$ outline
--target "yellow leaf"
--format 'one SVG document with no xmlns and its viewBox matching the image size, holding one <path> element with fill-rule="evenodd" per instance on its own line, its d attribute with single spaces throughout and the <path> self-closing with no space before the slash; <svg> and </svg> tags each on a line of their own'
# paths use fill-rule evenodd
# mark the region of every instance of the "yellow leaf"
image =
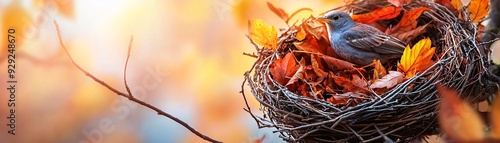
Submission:
<svg viewBox="0 0 500 143">
<path fill-rule="evenodd" d="M 500 94 L 497 94 L 493 103 L 492 108 L 490 115 L 491 127 L 491 138 L 498 140 L 500 140 Z"/>
<path fill-rule="evenodd" d="M 453 7 L 460 12 L 462 10 L 463 6 L 462 1 L 460 0 L 451 0 L 450 2 Z"/>
<path fill-rule="evenodd" d="M 249 35 L 252 40 L 257 44 L 262 46 L 266 48 L 273 49 L 273 50 L 277 47 L 278 37 L 277 31 L 275 27 L 269 25 L 263 21 L 259 19 L 255 19 L 257 20 L 253 20 L 249 21 Z"/>
<path fill-rule="evenodd" d="M 459 98 L 458 94 L 451 90 L 446 88 L 441 85 L 437 85 L 437 87 L 441 100 L 439 107 L 438 118 L 440 122 L 441 127 L 448 137 L 450 139 L 453 141 L 466 142 L 475 142 L 480 141 L 486 139 L 486 134 L 484 129 L 484 125 L 485 126 L 477 112 L 468 104 Z"/>
<path fill-rule="evenodd" d="M 478 22 L 485 17 L 488 13 L 490 9 L 489 2 L 489 0 L 471 0 L 470 4 L 469 2 L 468 10 L 470 13 L 470 17 L 473 22 L 476 23 Z"/>
<path fill-rule="evenodd" d="M 409 45 L 406 47 L 404 51 L 400 61 L 398 64 L 398 70 L 406 74 L 405 78 L 409 78 L 413 77 L 416 73 L 424 71 L 435 63 L 432 60 L 432 56 L 433 56 L 435 52 L 435 48 L 433 46 L 431 49 L 431 40 L 428 38 L 426 38 L 421 40 L 410 49 Z"/>
</svg>

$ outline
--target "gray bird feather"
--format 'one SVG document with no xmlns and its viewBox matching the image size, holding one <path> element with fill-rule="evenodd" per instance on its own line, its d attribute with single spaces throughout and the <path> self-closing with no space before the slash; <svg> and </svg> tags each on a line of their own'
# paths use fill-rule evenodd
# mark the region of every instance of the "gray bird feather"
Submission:
<svg viewBox="0 0 500 143">
<path fill-rule="evenodd" d="M 371 63 L 374 59 L 378 59 L 384 62 L 391 58 L 400 57 L 403 53 L 406 43 L 386 34 L 371 26 L 354 22 L 348 14 L 341 11 L 331 11 L 322 16 L 317 19 L 327 22 L 327 27 L 331 45 L 335 52 L 343 59 L 358 65 L 366 65 Z"/>
</svg>

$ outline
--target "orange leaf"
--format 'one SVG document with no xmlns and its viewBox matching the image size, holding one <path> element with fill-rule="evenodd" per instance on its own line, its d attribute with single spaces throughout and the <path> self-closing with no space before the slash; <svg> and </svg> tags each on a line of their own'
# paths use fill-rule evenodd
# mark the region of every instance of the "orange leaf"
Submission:
<svg viewBox="0 0 500 143">
<path fill-rule="evenodd" d="M 294 75 L 298 69 L 299 67 L 296 66 L 296 62 L 293 56 L 295 56 L 291 53 L 288 53 L 284 58 L 280 59 L 276 59 L 271 66 L 269 70 L 274 80 L 281 84 L 281 85 L 285 85 L 288 81 L 288 79 Z"/>
<path fill-rule="evenodd" d="M 305 65 L 305 61 L 306 60 L 302 59 L 301 60 L 299 63 L 299 67 L 294 74 L 290 79 L 285 86 L 287 86 L 291 85 L 295 83 L 300 79 L 304 79 Z M 294 70 L 295 70 L 295 68 L 291 68 Z"/>
<path fill-rule="evenodd" d="M 322 53 L 323 51 L 319 45 L 317 40 L 311 35 L 307 35 L 304 41 L 299 42 L 295 42 L 293 43 L 299 50 L 306 51 L 314 53 Z"/>
<path fill-rule="evenodd" d="M 381 63 L 380 60 L 375 60 L 373 61 L 374 69 L 374 73 L 373 80 L 376 81 L 387 74 L 387 72 L 385 68 Z"/>
<path fill-rule="evenodd" d="M 296 36 L 295 36 L 297 40 L 300 40 L 298 42 L 294 42 L 294 44 L 299 50 L 306 51 L 314 53 L 320 53 L 322 54 L 336 57 L 337 55 L 336 54 L 331 47 L 327 30 L 326 29 L 325 23 L 320 22 L 316 20 L 315 19 L 315 18 L 311 16 L 308 20 L 304 21 L 300 26 L 293 26 L 292 28 L 298 30 Z"/>
<path fill-rule="evenodd" d="M 264 135 L 258 139 L 254 140 L 253 143 L 262 143 L 263 141 L 266 137 L 266 135 Z"/>
<path fill-rule="evenodd" d="M 288 21 L 289 17 L 287 13 L 282 9 L 280 8 L 276 8 L 272 3 L 268 2 L 267 1 L 267 5 L 271 11 L 272 11 L 277 15 L 283 20 L 286 22 Z"/>
<path fill-rule="evenodd" d="M 418 36 L 426 32 L 427 27 L 429 24 L 428 22 L 428 24 L 420 26 L 411 30 L 407 31 L 398 31 L 395 33 L 389 34 L 392 36 L 398 39 L 399 39 L 404 42 L 408 43 Z"/>
<path fill-rule="evenodd" d="M 314 36 L 310 34 L 307 34 L 305 39 L 302 41 L 293 43 L 299 50 L 303 51 L 307 51 L 313 53 L 317 53 L 336 57 L 337 56 L 336 54 L 331 47 L 330 43 L 326 41 L 326 40 L 322 38 L 318 40 L 319 39 L 314 38 Z"/>
<path fill-rule="evenodd" d="M 435 50 L 435 48 L 431 48 L 431 40 L 428 38 L 424 38 L 414 45 L 412 49 L 410 49 L 409 45 L 406 47 L 404 51 L 400 61 L 398 64 L 398 71 L 405 73 L 407 79 L 412 77 L 417 73 L 426 70 L 426 69 L 434 64 L 434 61 L 431 59 L 434 54 Z"/>
<path fill-rule="evenodd" d="M 252 40 L 256 43 L 266 48 L 268 48 L 274 50 L 276 49 L 278 41 L 278 36 L 276 28 L 267 24 L 263 21 L 259 19 L 255 19 L 257 20 L 253 20 L 249 21 L 249 35 Z"/>
<path fill-rule="evenodd" d="M 437 85 L 438 92 L 441 98 L 441 102 L 439 106 L 439 112 L 438 117 L 441 127 L 449 138 L 454 141 L 467 142 L 478 141 L 482 140 L 486 138 L 486 136 L 484 128 L 484 124 L 481 119 L 477 112 L 469 105 L 465 102 L 460 99 L 458 94 L 451 90 L 446 88 L 441 85 Z"/>
<path fill-rule="evenodd" d="M 417 21 L 418 17 L 425 11 L 430 9 L 426 7 L 420 7 L 418 8 L 417 8 L 404 12 L 403 16 L 399 23 L 396 25 L 394 29 L 400 31 L 408 31 L 412 29 L 415 29 L 417 25 Z"/>
<path fill-rule="evenodd" d="M 347 78 L 342 76 L 334 76 L 334 81 L 336 84 L 341 86 L 345 88 L 346 92 L 369 92 L 368 86 L 368 82 L 365 80 L 359 77 L 358 75 L 354 74 L 353 76 L 352 74 L 352 79 Z"/>
<path fill-rule="evenodd" d="M 404 76 L 401 72 L 393 71 L 389 71 L 389 74 L 386 75 L 372 84 L 370 86 L 371 89 L 380 88 L 385 88 L 389 89 L 392 88 L 400 83 L 402 83 L 404 80 Z"/>
<path fill-rule="evenodd" d="M 350 69 L 354 69 L 354 64 L 351 63 L 340 59 L 324 55 L 321 55 L 321 58 L 326 62 L 329 67 L 329 68 L 334 69 L 343 70 Z"/>
<path fill-rule="evenodd" d="M 462 1 L 460 0 L 451 0 L 450 3 L 456 10 L 460 12 L 462 10 L 463 6 Z"/>
<path fill-rule="evenodd" d="M 469 2 L 468 10 L 470 13 L 470 17 L 473 22 L 476 23 L 483 19 L 488 13 L 490 9 L 489 2 L 489 0 L 471 0 L 470 4 Z"/>
<path fill-rule="evenodd" d="M 391 5 L 386 7 L 375 9 L 374 11 L 367 13 L 363 14 L 353 15 L 351 16 L 353 20 L 359 23 L 366 23 L 364 24 L 375 22 L 379 20 L 386 20 L 394 18 L 398 16 L 402 10 L 402 8 L 400 7 L 396 7 Z"/>
<path fill-rule="evenodd" d="M 493 139 L 500 140 L 500 94 L 497 94 L 492 105 L 491 109 L 492 109 L 490 113 L 491 129 L 491 135 L 490 135 Z"/>
<path fill-rule="evenodd" d="M 313 70 L 315 73 L 319 78 L 323 78 L 327 76 L 328 72 L 327 74 L 324 70 L 323 71 L 319 64 L 315 55 L 313 54 L 311 54 L 311 64 L 313 68 Z"/>
<path fill-rule="evenodd" d="M 298 30 L 295 37 L 296 37 L 297 40 L 301 41 L 305 39 L 307 35 L 306 31 L 301 27 L 296 27 L 297 30 L 298 28 Z"/>
</svg>

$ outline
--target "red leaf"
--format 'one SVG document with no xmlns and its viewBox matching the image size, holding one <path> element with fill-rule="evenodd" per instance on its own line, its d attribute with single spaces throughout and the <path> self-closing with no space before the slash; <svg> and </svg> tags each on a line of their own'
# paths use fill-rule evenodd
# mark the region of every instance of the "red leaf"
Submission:
<svg viewBox="0 0 500 143">
<path fill-rule="evenodd" d="M 379 20 L 386 20 L 394 18 L 398 16 L 402 10 L 402 8 L 400 7 L 396 7 L 391 5 L 386 7 L 375 9 L 374 11 L 367 13 L 363 14 L 353 15 L 351 16 L 353 20 L 359 23 L 366 23 L 364 24 L 375 22 Z"/>
<path fill-rule="evenodd" d="M 458 14 L 458 10 L 461 10 L 462 9 L 462 5 L 461 0 L 435 0 L 435 2 L 444 6 L 454 13 L 457 14 Z"/>
<path fill-rule="evenodd" d="M 272 3 L 268 2 L 267 3 L 268 8 L 272 11 L 283 20 L 286 22 L 288 21 L 289 17 L 287 13 L 282 9 L 280 8 L 276 8 Z"/>
<path fill-rule="evenodd" d="M 366 80 L 362 79 L 357 75 L 354 74 L 352 78 L 352 79 L 347 78 L 342 76 L 334 76 L 334 81 L 336 84 L 341 86 L 345 88 L 345 92 L 367 92 L 371 91 L 368 88 L 368 83 Z"/>
<path fill-rule="evenodd" d="M 297 26 L 291 27 L 297 30 L 296 37 L 295 35 L 296 39 L 300 42 L 294 42 L 294 44 L 299 50 L 306 51 L 314 53 L 320 53 L 322 54 L 336 57 L 337 55 L 336 54 L 331 47 L 329 40 L 328 31 L 327 33 L 326 27 L 323 22 L 316 21 L 314 17 L 311 17 L 299 26 Z"/>
<path fill-rule="evenodd" d="M 324 55 L 321 55 L 321 58 L 326 62 L 330 69 L 344 70 L 349 69 L 354 69 L 354 64 L 351 63 L 343 60 L 328 56 Z"/>
<path fill-rule="evenodd" d="M 285 86 L 287 86 L 291 85 L 295 83 L 300 79 L 304 79 L 305 75 L 304 76 L 305 68 L 305 60 L 303 59 L 302 58 L 299 64 L 299 67 L 291 78 L 287 83 Z"/>
<path fill-rule="evenodd" d="M 395 26 L 386 32 L 387 33 L 392 33 L 396 31 L 399 32 L 404 32 L 409 31 L 416 28 L 417 24 L 417 20 L 424 11 L 429 10 L 429 8 L 425 7 L 420 7 L 418 8 L 412 9 L 408 11 L 404 12 L 404 13 L 399 23 Z"/>
<path fill-rule="evenodd" d="M 297 65 L 296 67 L 296 62 L 294 58 L 292 57 L 295 56 L 291 53 L 288 53 L 284 58 L 280 59 L 276 59 L 271 66 L 269 70 L 270 71 L 273 78 L 276 81 L 282 85 L 285 85 L 288 81 L 289 78 L 295 74 L 299 67 Z"/>
<path fill-rule="evenodd" d="M 299 42 L 295 42 L 293 43 L 298 49 L 302 51 L 306 51 L 314 53 L 323 53 L 324 50 L 319 46 L 318 42 L 313 36 L 309 34 L 309 35 L 305 36 L 307 37 L 306 40 Z"/>
<path fill-rule="evenodd" d="M 319 78 L 323 78 L 327 76 L 328 73 L 327 73 L 323 70 L 322 69 L 320 66 L 320 65 L 317 60 L 317 56 L 316 58 L 314 54 L 311 54 L 311 62 L 313 69 L 313 70 L 315 73 Z"/>
<path fill-rule="evenodd" d="M 319 39 L 314 38 L 314 36 L 310 34 L 308 34 L 304 41 L 296 42 L 293 43 L 297 49 L 302 50 L 300 51 L 305 51 L 318 54 L 327 55 L 336 57 L 337 56 L 336 54 L 331 47 L 329 42 L 322 38 L 318 40 Z"/>
<path fill-rule="evenodd" d="M 409 31 L 399 32 L 399 31 L 395 33 L 389 34 L 392 36 L 398 39 L 407 43 L 408 43 L 418 36 L 426 32 L 427 28 L 427 27 L 429 24 L 428 22 L 428 24 L 420 26 L 414 29 Z"/>
</svg>

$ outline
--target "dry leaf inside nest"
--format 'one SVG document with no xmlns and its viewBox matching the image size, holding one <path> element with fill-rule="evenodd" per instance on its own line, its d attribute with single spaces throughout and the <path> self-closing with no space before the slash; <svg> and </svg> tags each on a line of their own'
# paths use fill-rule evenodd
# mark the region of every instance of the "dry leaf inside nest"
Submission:
<svg viewBox="0 0 500 143">
<path fill-rule="evenodd" d="M 311 16 L 300 24 L 290 26 L 288 31 L 282 34 L 294 34 L 288 38 L 280 42 L 291 41 L 292 45 L 288 47 L 280 48 L 280 51 L 274 51 L 286 56 L 277 59 L 273 61 L 269 70 L 273 79 L 293 92 L 303 96 L 328 101 L 335 105 L 354 105 L 356 104 L 340 103 L 342 98 L 338 97 L 324 96 L 327 95 L 342 95 L 346 93 L 355 93 L 361 95 L 369 95 L 375 92 L 381 94 L 395 87 L 407 78 L 411 78 L 416 74 L 424 71 L 434 63 L 432 59 L 433 58 L 435 49 L 430 47 L 432 42 L 427 38 L 421 40 L 411 48 L 408 46 L 405 50 L 400 62 L 396 65 L 389 63 L 381 63 L 375 61 L 372 65 L 359 68 L 355 67 L 352 63 L 338 58 L 338 57 L 331 47 L 325 23 L 317 21 L 315 17 Z M 429 23 L 418 26 L 415 21 L 419 21 L 421 14 L 430 9 L 426 7 L 419 7 L 404 11 L 400 4 L 408 4 L 409 0 L 397 0 L 391 1 L 394 5 L 376 8 L 370 12 L 352 15 L 352 19 L 358 22 L 377 26 L 378 29 L 383 29 L 389 34 L 403 41 L 409 42 L 426 32 L 430 21 L 423 21 Z M 263 31 L 272 31 L 272 28 L 266 25 L 259 29 L 270 29 L 270 30 L 253 30 L 257 38 L 252 38 L 258 45 L 271 45 L 270 47 L 279 43 L 269 44 L 270 41 L 274 41 L 274 37 L 258 36 L 273 33 Z M 289 18 L 287 13 L 282 9 L 276 7 L 268 2 L 268 7 L 281 18 L 285 21 Z M 396 25 L 384 24 L 379 24 L 378 21 L 391 21 Z M 296 62 L 300 59 L 299 63 Z"/>
<path fill-rule="evenodd" d="M 386 7 L 376 9 L 371 12 L 363 14 L 351 15 L 352 18 L 355 22 L 367 24 L 368 23 L 372 23 L 381 20 L 387 20 L 392 19 L 398 16 L 402 10 L 402 7 L 388 6 Z"/>
<path fill-rule="evenodd" d="M 273 64 L 271 66 L 269 70 L 270 71 L 273 78 L 276 81 L 282 85 L 286 85 L 289 81 L 289 80 L 296 72 L 299 68 L 296 63 L 292 53 L 288 53 L 284 58 L 275 60 Z"/>
<path fill-rule="evenodd" d="M 405 48 L 404 52 L 401 58 L 401 60 L 398 64 L 398 71 L 400 71 L 404 73 L 406 78 L 410 78 L 414 76 L 416 74 L 422 72 L 434 64 L 434 61 L 432 61 L 432 56 L 434 55 L 435 49 L 433 46 L 431 49 L 431 41 L 429 38 L 425 38 L 421 40 L 410 49 L 409 45 Z"/>
</svg>

